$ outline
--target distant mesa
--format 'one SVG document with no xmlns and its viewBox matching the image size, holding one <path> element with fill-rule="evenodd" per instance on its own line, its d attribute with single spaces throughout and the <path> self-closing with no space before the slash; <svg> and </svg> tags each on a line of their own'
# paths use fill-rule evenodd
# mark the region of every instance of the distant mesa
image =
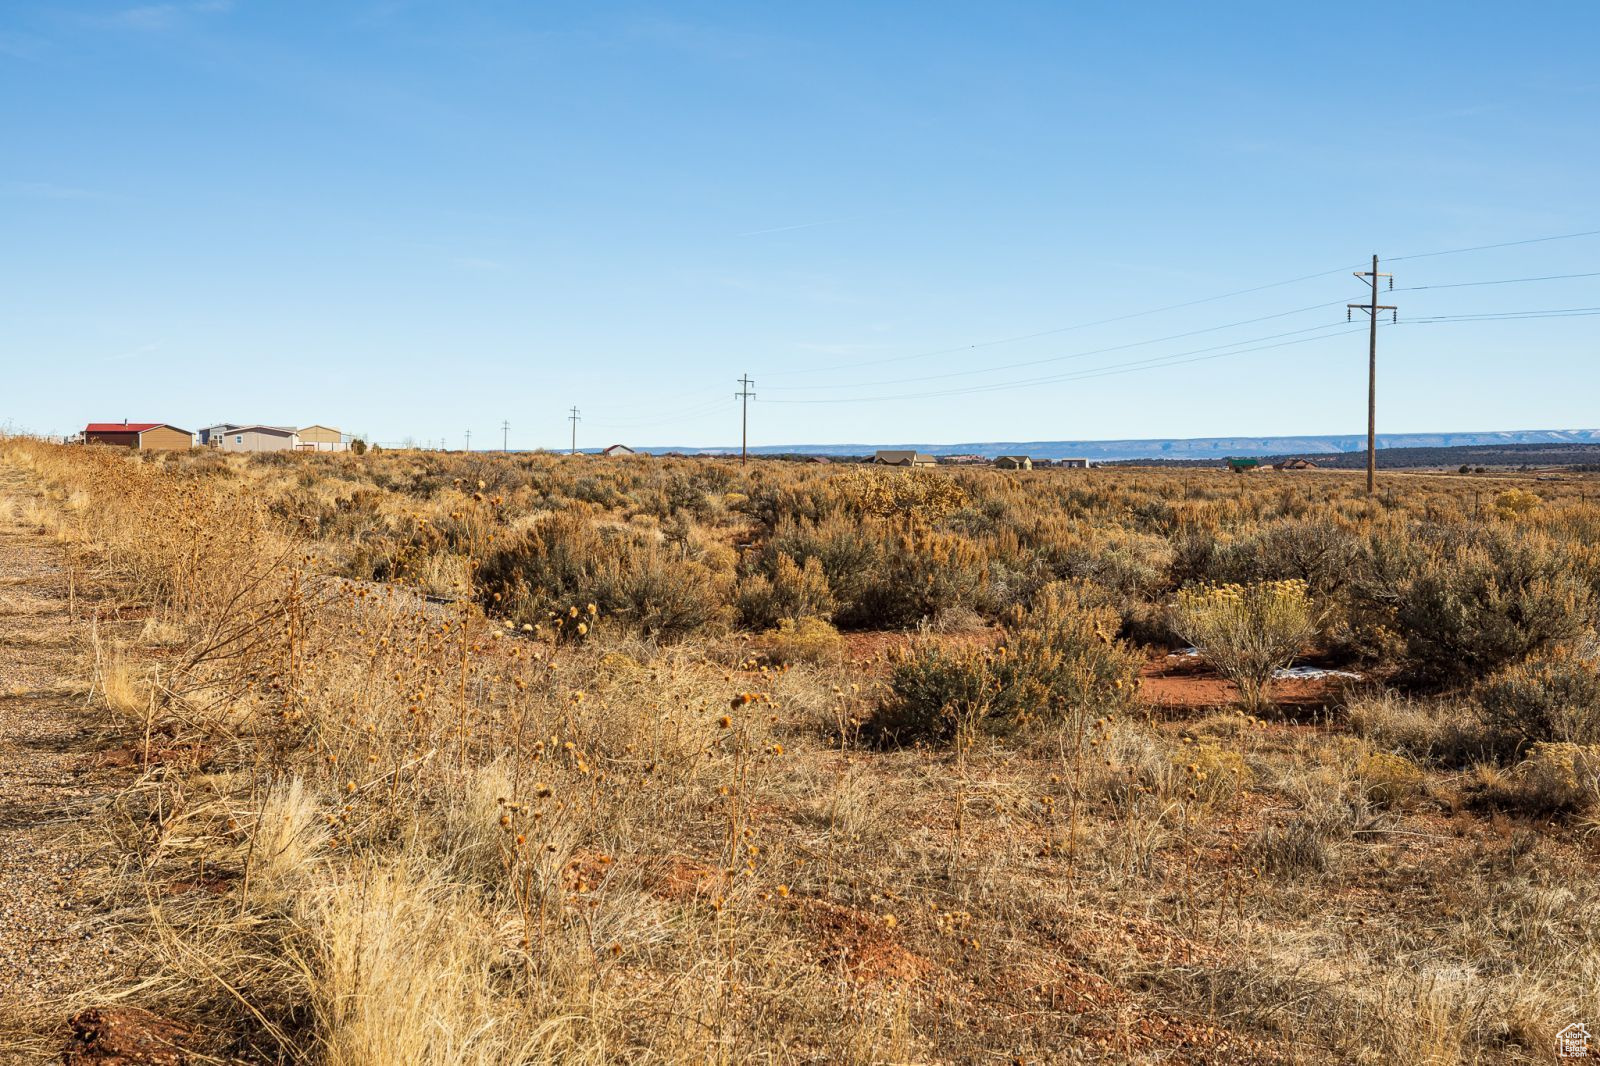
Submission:
<svg viewBox="0 0 1600 1066">
<path fill-rule="evenodd" d="M 1221 461 L 1229 458 L 1293 456 L 1303 458 L 1361 451 L 1366 448 L 1366 435 L 1359 434 L 1256 437 L 1155 438 L 1144 439 L 965 442 L 946 444 L 909 443 L 887 446 L 876 444 L 792 444 L 752 447 L 751 453 L 767 455 L 865 456 L 918 454 L 944 461 L 991 461 L 1002 456 L 1027 455 L 1036 464 L 1041 460 L 1079 460 L 1095 463 L 1144 459 Z M 1600 444 L 1600 429 L 1542 430 L 1379 434 L 1379 449 L 1414 448 L 1430 449 L 1475 446 Z M 638 449 L 658 454 L 670 451 L 711 454 L 714 450 L 673 445 Z"/>
</svg>

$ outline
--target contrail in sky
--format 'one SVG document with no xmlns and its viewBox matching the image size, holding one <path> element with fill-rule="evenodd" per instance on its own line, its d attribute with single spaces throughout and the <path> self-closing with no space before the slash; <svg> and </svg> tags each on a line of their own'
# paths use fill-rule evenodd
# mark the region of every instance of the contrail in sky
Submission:
<svg viewBox="0 0 1600 1066">
<path fill-rule="evenodd" d="M 850 221 L 846 218 L 841 218 L 763 229 L 741 233 L 737 235 L 742 238 L 816 227 Z"/>
</svg>

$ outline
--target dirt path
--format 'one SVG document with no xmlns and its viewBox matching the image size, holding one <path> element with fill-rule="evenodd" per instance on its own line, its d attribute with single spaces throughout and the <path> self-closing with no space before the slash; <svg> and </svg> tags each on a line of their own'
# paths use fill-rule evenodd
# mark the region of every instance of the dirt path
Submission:
<svg viewBox="0 0 1600 1066">
<path fill-rule="evenodd" d="M 0 1064 L 57 1061 L 66 1021 L 86 990 L 120 968 L 120 948 L 104 929 L 96 930 L 86 920 L 93 892 L 87 869 L 90 853 L 77 829 L 115 793 L 107 773 L 93 769 L 97 712 L 86 704 L 90 672 L 80 627 L 70 617 L 63 549 L 25 517 L 40 495 L 27 472 L 0 462 Z"/>
</svg>

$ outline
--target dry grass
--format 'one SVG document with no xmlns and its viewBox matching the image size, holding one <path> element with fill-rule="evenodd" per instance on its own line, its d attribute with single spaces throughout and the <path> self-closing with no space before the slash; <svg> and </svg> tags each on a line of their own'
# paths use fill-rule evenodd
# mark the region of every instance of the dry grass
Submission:
<svg viewBox="0 0 1600 1066">
<path fill-rule="evenodd" d="M 153 695 L 148 679 L 141 676 L 139 668 L 125 649 L 117 646 L 104 646 L 96 639 L 95 674 L 94 687 L 107 711 L 119 718 L 142 725 L 146 722 L 152 706 Z"/>
<path fill-rule="evenodd" d="M 56 527 L 95 586 L 96 691 L 124 734 L 152 749 L 108 825 L 126 875 L 114 892 L 163 952 L 158 974 L 128 994 L 201 1023 L 224 1054 L 264 1063 L 879 1062 L 1538 1062 L 1566 1021 L 1600 1017 L 1600 922 L 1583 791 L 1590 755 L 1551 748 L 1502 764 L 1464 698 L 1372 690 L 1311 720 L 1216 707 L 1191 721 L 1156 718 L 1121 684 L 1104 707 L 1065 706 L 1100 682 L 1014 621 L 1048 601 L 1082 646 L 1137 660 L 1155 653 L 1166 602 L 1185 581 L 1300 581 L 1329 613 L 1318 650 L 1380 677 L 1403 667 L 1407 635 L 1381 606 L 1404 583 L 1389 555 L 1434 534 L 1403 532 L 1424 513 L 1452 531 L 1468 522 L 1467 498 L 1439 478 L 1375 504 L 1334 474 L 1310 487 L 1190 473 L 955 475 L 954 486 L 895 486 L 772 464 L 600 463 L 559 457 L 138 457 L 12 441 L 7 454 L 52 486 Z M 998 677 L 1025 651 L 1041 704 L 943 747 L 868 748 L 859 739 L 884 696 L 895 638 L 849 629 L 911 614 L 930 622 L 919 639 L 979 656 Z M 1499 522 L 1584 571 L 1578 547 L 1600 524 L 1589 508 L 1555 494 Z M 1319 535 L 1349 547 L 1378 539 L 1354 589 L 1308 555 L 1233 549 L 1326 518 Z M 493 591 L 473 577 L 502 544 Z M 1300 573 L 1257 573 L 1261 558 L 1293 560 Z M 517 575 L 536 572 L 549 584 L 518 591 Z"/>
</svg>

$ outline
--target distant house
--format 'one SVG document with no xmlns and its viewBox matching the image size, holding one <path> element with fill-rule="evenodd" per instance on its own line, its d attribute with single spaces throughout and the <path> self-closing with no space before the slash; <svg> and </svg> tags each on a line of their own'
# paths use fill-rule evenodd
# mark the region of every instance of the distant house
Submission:
<svg viewBox="0 0 1600 1066">
<path fill-rule="evenodd" d="M 1256 458 L 1231 458 L 1226 459 L 1227 468 L 1233 473 L 1258 472 L 1261 468 L 1260 460 Z"/>
<path fill-rule="evenodd" d="M 299 449 L 310 451 L 346 451 L 349 447 L 349 443 L 342 432 L 337 428 L 320 425 L 315 425 L 302 428 L 298 431 Z"/>
<path fill-rule="evenodd" d="M 602 450 L 601 455 L 607 457 L 619 457 L 632 456 L 638 454 L 635 450 L 625 445 L 619 444 L 614 444 Z"/>
<path fill-rule="evenodd" d="M 869 462 L 873 464 L 900 467 L 936 466 L 938 461 L 936 457 L 911 450 L 885 449 L 877 451 Z"/>
<path fill-rule="evenodd" d="M 1295 458 L 1282 461 L 1273 465 L 1273 469 L 1282 471 L 1303 470 L 1313 470 L 1318 468 L 1316 463 L 1302 458 Z"/>
<path fill-rule="evenodd" d="M 1063 468 L 1088 469 L 1093 465 L 1091 460 L 1087 458 L 1063 458 L 1055 460 L 1053 465 Z"/>
<path fill-rule="evenodd" d="M 999 456 L 994 462 L 994 466 L 1000 469 L 1013 470 L 1030 470 L 1034 467 L 1031 458 L 1024 455 Z"/>
<path fill-rule="evenodd" d="M 224 423 L 202 428 L 197 435 L 198 443 L 204 447 L 220 448 L 221 438 L 226 432 L 240 428 L 237 424 L 228 424 Z"/>
<path fill-rule="evenodd" d="M 135 450 L 184 450 L 194 447 L 194 436 L 191 432 L 167 424 L 153 423 L 136 423 L 124 421 L 119 423 L 89 423 L 83 432 L 84 443 L 126 447 Z"/>
<path fill-rule="evenodd" d="M 809 464 L 824 465 L 831 464 L 832 460 L 824 456 L 811 456 L 805 459 L 805 462 Z"/>
<path fill-rule="evenodd" d="M 299 445 L 298 431 L 294 427 L 252 425 L 230 427 L 219 435 L 217 447 L 224 451 L 236 452 L 294 451 Z"/>
</svg>

